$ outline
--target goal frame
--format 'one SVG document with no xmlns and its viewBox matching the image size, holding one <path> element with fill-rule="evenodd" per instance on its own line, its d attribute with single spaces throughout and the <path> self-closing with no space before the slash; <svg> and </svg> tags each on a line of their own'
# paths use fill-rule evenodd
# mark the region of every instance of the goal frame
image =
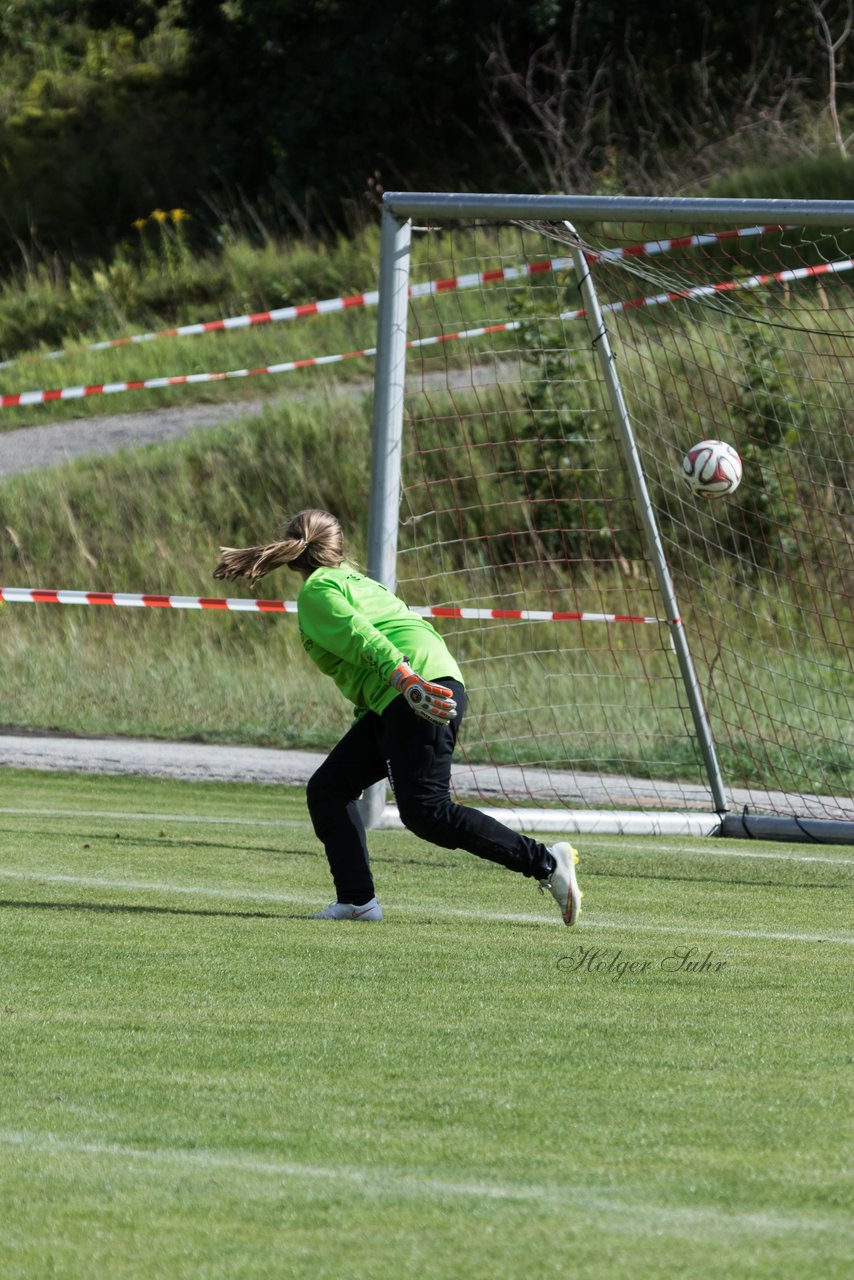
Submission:
<svg viewBox="0 0 854 1280">
<path fill-rule="evenodd" d="M 440 223 L 475 219 L 483 223 L 513 221 L 563 222 L 572 231 L 572 222 L 606 221 L 711 223 L 727 227 L 756 223 L 828 227 L 854 225 L 854 202 L 786 200 L 388 192 L 383 196 L 368 528 L 367 573 L 394 591 L 397 584 L 397 537 L 401 497 L 408 303 L 413 221 Z M 711 813 L 502 809 L 494 811 L 505 821 L 529 829 L 592 832 L 710 835 L 846 844 L 854 844 L 854 822 L 738 813 L 731 810 L 710 724 L 679 612 L 666 556 L 645 479 L 592 274 L 579 244 L 571 250 L 584 301 L 591 342 L 598 355 L 604 384 L 633 489 L 651 563 L 654 568 L 713 804 Z M 396 810 L 385 805 L 385 783 L 379 783 L 363 796 L 360 809 L 367 826 L 398 825 Z"/>
</svg>

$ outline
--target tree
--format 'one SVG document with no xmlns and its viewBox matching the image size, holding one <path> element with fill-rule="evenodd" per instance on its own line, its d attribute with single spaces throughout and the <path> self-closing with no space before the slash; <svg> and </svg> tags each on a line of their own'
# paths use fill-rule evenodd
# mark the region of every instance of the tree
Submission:
<svg viewBox="0 0 854 1280">
<path fill-rule="evenodd" d="M 186 17 L 192 43 L 190 75 L 194 89 L 206 102 L 216 122 L 217 172 L 252 199 L 267 191 L 290 205 L 296 201 L 317 220 L 339 216 L 341 203 L 359 199 L 368 175 L 380 170 L 386 185 L 488 188 L 507 167 L 504 145 L 484 124 L 483 39 L 492 23 L 499 21 L 510 57 L 544 40 L 564 5 L 555 0 L 531 4 L 516 0 L 401 0 L 394 8 L 347 3 L 343 0 L 258 0 L 211 6 L 207 0 L 187 0 Z"/>
<path fill-rule="evenodd" d="M 840 154 L 846 156 L 848 139 L 843 138 L 839 115 L 837 98 L 839 89 L 852 87 L 850 82 L 843 84 L 838 81 L 839 62 L 854 29 L 854 0 L 846 0 L 843 13 L 840 17 L 838 34 L 834 35 L 831 26 L 831 0 L 810 0 L 810 6 L 815 24 L 819 47 L 825 56 L 827 73 L 827 96 L 828 108 L 831 119 L 835 144 Z"/>
</svg>

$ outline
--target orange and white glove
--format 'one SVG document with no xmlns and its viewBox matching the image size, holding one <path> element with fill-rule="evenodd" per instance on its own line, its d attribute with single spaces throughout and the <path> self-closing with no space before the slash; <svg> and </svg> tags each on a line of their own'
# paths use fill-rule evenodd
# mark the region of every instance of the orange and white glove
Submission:
<svg viewBox="0 0 854 1280">
<path fill-rule="evenodd" d="M 416 715 L 438 725 L 445 725 L 457 715 L 456 704 L 451 690 L 444 686 L 424 681 L 410 666 L 408 660 L 404 659 L 392 673 L 389 682 L 406 700 Z"/>
</svg>

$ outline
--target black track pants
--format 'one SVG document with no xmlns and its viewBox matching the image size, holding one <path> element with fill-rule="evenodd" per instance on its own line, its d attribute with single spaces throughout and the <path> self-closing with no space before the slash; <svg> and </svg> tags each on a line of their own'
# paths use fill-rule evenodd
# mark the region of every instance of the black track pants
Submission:
<svg viewBox="0 0 854 1280">
<path fill-rule="evenodd" d="M 315 832 L 325 847 L 339 902 L 362 904 L 374 896 L 365 832 L 356 803 L 363 790 L 388 776 L 403 824 L 416 835 L 440 847 L 465 850 L 529 877 L 547 878 L 553 864 L 545 846 L 514 831 L 475 809 L 453 803 L 450 793 L 451 757 L 466 704 L 466 693 L 458 681 L 440 678 L 435 681 L 452 689 L 457 705 L 457 716 L 448 726 L 437 726 L 417 716 L 402 696 L 397 696 L 381 715 L 370 712 L 358 720 L 339 742 L 307 784 L 307 802 Z"/>
</svg>

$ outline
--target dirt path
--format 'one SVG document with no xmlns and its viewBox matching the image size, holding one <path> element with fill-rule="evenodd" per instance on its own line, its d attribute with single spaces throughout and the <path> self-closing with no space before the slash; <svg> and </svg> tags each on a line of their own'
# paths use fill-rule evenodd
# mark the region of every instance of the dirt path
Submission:
<svg viewBox="0 0 854 1280">
<path fill-rule="evenodd" d="M 374 383 L 363 378 L 350 382 L 331 381 L 302 388 L 296 384 L 268 395 L 226 402 L 190 404 L 140 412 L 121 413 L 14 429 L 0 434 L 0 477 L 57 465 L 84 456 L 108 455 L 121 449 L 139 447 L 178 439 L 194 431 L 215 428 L 227 422 L 260 414 L 268 407 L 320 396 L 363 395 L 371 392 Z M 513 375 L 510 366 L 496 365 L 451 372 L 447 374 L 414 372 L 407 377 L 407 391 L 413 391 L 444 387 L 490 385 Z"/>
<path fill-rule="evenodd" d="M 175 440 L 197 430 L 213 428 L 232 420 L 259 414 L 282 397 L 271 396 L 224 403 L 198 404 L 80 419 L 16 429 L 0 434 L 0 476 L 17 474 L 61 464 L 82 456 L 111 454 L 123 448 L 132 448 Z"/>
</svg>

